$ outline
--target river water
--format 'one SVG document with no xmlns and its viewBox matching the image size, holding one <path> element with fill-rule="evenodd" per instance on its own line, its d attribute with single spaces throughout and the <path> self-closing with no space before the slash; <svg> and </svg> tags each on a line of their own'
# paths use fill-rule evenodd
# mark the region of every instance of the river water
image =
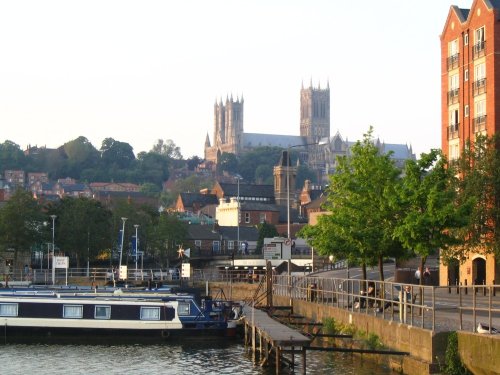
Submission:
<svg viewBox="0 0 500 375">
<path fill-rule="evenodd" d="M 170 374 L 174 375 L 221 374 L 258 374 L 269 375 L 275 373 L 273 367 L 263 368 L 253 362 L 251 355 L 240 342 L 194 341 L 188 341 L 158 345 L 111 345 L 107 346 L 91 345 L 5 345 L 0 347 L 0 374 L 33 374 L 37 375 L 52 374 L 121 374 Z M 381 367 L 368 360 L 347 354 L 310 351 L 307 354 L 307 374 L 354 374 L 358 375 L 379 374 L 394 374 L 389 370 Z M 301 373 L 301 367 L 297 367 L 296 373 Z"/>
</svg>

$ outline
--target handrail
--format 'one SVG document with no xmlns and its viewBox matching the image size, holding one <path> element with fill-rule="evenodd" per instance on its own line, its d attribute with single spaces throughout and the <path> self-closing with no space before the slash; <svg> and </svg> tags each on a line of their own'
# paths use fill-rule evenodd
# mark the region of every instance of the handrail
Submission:
<svg viewBox="0 0 500 375">
<path fill-rule="evenodd" d="M 452 294 L 449 286 L 443 286 L 419 285 L 384 281 L 335 278 L 325 278 L 314 276 L 299 277 L 294 276 L 288 281 L 288 275 L 278 275 L 273 278 L 273 293 L 277 295 L 335 307 L 365 314 L 370 314 L 376 317 L 435 331 L 450 329 L 475 331 L 482 313 L 484 326 L 500 325 L 500 296 L 496 297 L 496 289 L 500 290 L 500 285 L 488 285 L 458 286 L 458 296 Z M 367 289 L 367 285 L 373 286 L 369 293 L 360 292 Z M 465 298 L 467 291 L 471 292 L 469 296 Z M 468 323 L 466 328 L 463 324 L 464 320 Z M 295 286 L 289 290 L 289 285 Z M 484 321 L 485 314 L 488 320 Z"/>
</svg>

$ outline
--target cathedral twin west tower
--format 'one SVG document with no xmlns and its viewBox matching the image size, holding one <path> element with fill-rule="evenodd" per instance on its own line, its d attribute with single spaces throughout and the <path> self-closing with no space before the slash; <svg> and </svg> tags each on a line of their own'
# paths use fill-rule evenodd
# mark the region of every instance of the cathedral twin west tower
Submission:
<svg viewBox="0 0 500 375">
<path fill-rule="evenodd" d="M 244 111 L 244 98 L 227 98 L 224 104 L 222 100 L 214 105 L 214 123 L 213 144 L 210 143 L 209 135 L 207 134 L 204 151 L 206 160 L 216 163 L 224 152 L 240 155 L 257 147 L 266 146 L 285 148 L 302 145 L 309 156 L 309 163 L 312 168 L 318 161 L 319 152 L 313 152 L 313 145 L 318 143 L 322 139 L 330 137 L 330 92 L 329 85 L 324 89 L 312 87 L 312 82 L 309 88 L 301 88 L 300 111 L 300 136 L 268 134 L 245 133 L 243 125 Z"/>
</svg>

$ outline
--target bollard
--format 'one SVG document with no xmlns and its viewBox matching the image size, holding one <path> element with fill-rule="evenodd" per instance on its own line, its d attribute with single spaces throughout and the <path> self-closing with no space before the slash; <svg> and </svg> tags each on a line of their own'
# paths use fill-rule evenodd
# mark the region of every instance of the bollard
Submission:
<svg viewBox="0 0 500 375">
<path fill-rule="evenodd" d="M 464 283 L 465 281 L 465 295 L 469 294 L 468 293 L 467 283 L 467 279 L 465 279 Z"/>
<path fill-rule="evenodd" d="M 456 294 L 459 294 L 459 283 L 458 279 L 455 279 L 456 290 Z"/>
<path fill-rule="evenodd" d="M 451 286 L 449 278 L 448 281 L 448 293 L 451 294 Z"/>
<path fill-rule="evenodd" d="M 486 296 L 486 283 L 484 279 L 483 284 L 483 296 Z"/>
<path fill-rule="evenodd" d="M 496 289 L 495 284 L 496 286 L 495 281 L 496 280 L 493 280 L 493 296 L 496 296 Z"/>
</svg>

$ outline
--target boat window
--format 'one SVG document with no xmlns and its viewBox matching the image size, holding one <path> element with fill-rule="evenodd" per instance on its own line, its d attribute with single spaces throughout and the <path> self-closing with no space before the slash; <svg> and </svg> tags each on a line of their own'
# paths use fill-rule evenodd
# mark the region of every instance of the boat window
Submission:
<svg viewBox="0 0 500 375">
<path fill-rule="evenodd" d="M 178 306 L 178 314 L 179 316 L 184 315 L 189 315 L 190 313 L 190 304 L 188 303 L 179 303 Z"/>
<path fill-rule="evenodd" d="M 83 306 L 81 305 L 64 305 L 63 308 L 63 317 L 66 318 L 74 318 L 72 319 L 78 318 L 82 318 L 83 314 Z"/>
<path fill-rule="evenodd" d="M 159 320 L 160 318 L 160 308 L 158 307 L 141 307 L 140 318 L 142 320 Z"/>
<path fill-rule="evenodd" d="M 0 316 L 17 316 L 18 314 L 18 304 L 16 303 L 3 303 L 1 304 L 0 305 Z"/>
<path fill-rule="evenodd" d="M 95 319 L 110 319 L 111 311 L 111 306 L 101 306 L 97 305 L 96 307 L 95 305 Z"/>
</svg>

